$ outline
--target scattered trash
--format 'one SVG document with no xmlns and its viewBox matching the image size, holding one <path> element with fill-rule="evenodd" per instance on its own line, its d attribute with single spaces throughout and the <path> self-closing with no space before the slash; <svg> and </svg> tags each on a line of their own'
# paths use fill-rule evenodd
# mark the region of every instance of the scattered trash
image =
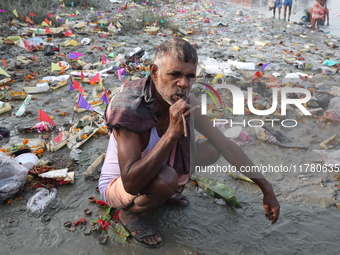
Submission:
<svg viewBox="0 0 340 255">
<path fill-rule="evenodd" d="M 238 126 L 234 126 L 236 127 L 232 127 L 228 129 L 224 132 L 224 135 L 229 138 L 234 138 L 234 139 L 238 137 L 239 137 L 239 136 L 242 131 L 242 127 Z"/>
<path fill-rule="evenodd" d="M 24 153 L 19 155 L 14 159 L 18 162 L 18 163 L 22 165 L 28 170 L 32 169 L 33 167 L 34 166 L 38 164 L 39 159 L 35 154 L 31 153 Z"/>
<path fill-rule="evenodd" d="M 5 154 L 4 152 L 0 151 L 0 201 L 1 203 L 15 195 L 26 182 L 26 179 L 28 171 L 25 167 L 21 165 L 12 157 Z"/>
<path fill-rule="evenodd" d="M 34 195 L 28 200 L 27 207 L 26 205 L 28 214 L 34 216 L 39 217 L 46 211 L 56 202 L 57 196 L 57 189 L 53 188 L 49 190 L 45 188 L 37 188 L 36 191 L 35 195 Z"/>
<path fill-rule="evenodd" d="M 228 64 L 234 66 L 238 69 L 243 70 L 255 70 L 255 63 L 247 62 L 249 63 L 234 61 L 229 59 L 228 62 Z"/>
<path fill-rule="evenodd" d="M 323 115 L 325 118 L 333 123 L 340 123 L 340 112 L 339 110 L 329 109 L 330 110 L 326 110 Z"/>
<path fill-rule="evenodd" d="M 313 99 L 303 104 L 312 115 L 306 116 L 292 105 L 288 111 L 289 119 L 298 116 L 299 127 L 305 125 L 308 137 L 319 131 L 310 129 L 320 125 L 322 134 L 334 134 L 340 121 L 339 105 L 340 89 L 336 86 L 339 64 L 337 57 L 338 40 L 333 40 L 330 34 L 317 33 L 306 29 L 301 29 L 297 25 L 254 14 L 252 10 L 235 10 L 237 17 L 224 19 L 224 8 L 218 8 L 217 2 L 208 5 L 196 1 L 185 3 L 193 8 L 186 10 L 181 6 L 160 2 L 158 6 L 145 3 L 110 0 L 105 11 L 84 6 L 66 9 L 61 2 L 53 11 L 54 17 L 49 17 L 45 24 L 35 24 L 36 19 L 31 17 L 33 24 L 22 16 L 10 23 L 12 35 L 5 38 L 0 38 L 1 50 L 3 58 L 0 69 L 0 112 L 3 121 L 1 125 L 9 129 L 0 132 L 0 142 L 7 142 L 1 149 L 9 154 L 24 150 L 38 158 L 51 161 L 47 166 L 39 161 L 22 181 L 29 188 L 43 187 L 51 190 L 37 197 L 40 209 L 31 211 L 27 209 L 30 215 L 40 215 L 42 222 L 53 221 L 48 211 L 57 196 L 52 187 L 75 182 L 73 168 L 90 165 L 84 173 L 84 178 L 89 181 L 98 178 L 100 167 L 105 157 L 102 146 L 87 148 L 92 143 L 103 142 L 95 140 L 101 135 L 108 136 L 102 117 L 108 100 L 117 93 L 126 81 L 148 76 L 153 53 L 161 41 L 174 36 L 182 37 L 199 50 L 199 61 L 204 57 L 208 60 L 198 67 L 197 78 L 213 81 L 209 85 L 232 84 L 242 89 L 247 121 L 254 118 L 247 107 L 247 88 L 253 88 L 253 105 L 257 110 L 268 109 L 274 98 L 271 87 L 281 89 L 286 86 L 307 89 L 311 92 Z M 124 242 L 128 235 L 120 224 L 114 224 L 117 211 L 109 209 L 100 199 L 94 198 L 95 202 L 90 206 L 100 206 L 106 212 L 92 225 L 86 221 L 91 212 L 95 215 L 93 208 L 80 207 L 78 221 L 66 221 L 63 226 L 70 231 L 80 230 L 85 236 L 95 232 L 98 243 L 103 244 L 110 239 L 116 242 Z M 247 147 L 254 135 L 249 127 L 233 127 L 222 131 L 232 142 Z M 265 131 L 257 132 L 259 140 L 288 147 L 289 139 L 263 126 Z M 219 110 L 211 114 L 210 118 L 229 118 L 233 109 L 228 104 L 232 98 L 225 88 L 217 91 L 226 98 Z M 326 150 L 338 142 L 337 137 L 324 141 L 325 164 L 340 164 L 339 151 Z M 46 111 L 47 117 L 54 121 L 57 125 L 38 119 L 40 109 Z M 293 101 L 303 97 L 302 93 L 292 93 L 286 97 Z M 215 185 L 204 183 L 204 189 L 211 190 L 214 197 L 219 195 L 214 190 Z M 269 118 L 284 119 L 277 109 Z M 244 176 L 228 172 L 231 177 L 251 181 Z M 297 143 L 304 140 L 305 135 L 301 134 L 294 133 Z M 92 117 L 97 116 L 95 120 L 78 120 L 85 114 Z M 217 204 L 225 205 L 224 199 L 214 198 Z M 5 200 L 20 189 L 16 187 Z M 132 28 L 137 40 L 129 34 Z M 290 130 L 282 127 L 282 133 Z M 311 146 L 319 146 L 321 140 Z M 192 91 L 200 96 L 202 92 Z M 99 73 L 99 79 L 94 78 Z"/>
<path fill-rule="evenodd" d="M 307 149 L 305 146 L 291 145 L 283 144 L 281 141 L 280 143 L 278 139 L 275 135 L 264 128 L 262 127 L 254 127 L 256 137 L 260 140 L 269 142 L 269 143 L 277 145 L 283 147 L 290 148 Z"/>
<path fill-rule="evenodd" d="M 106 154 L 104 153 L 94 161 L 87 169 L 84 174 L 84 179 L 86 180 L 90 180 L 99 179 L 99 175 L 100 171 L 98 171 L 98 167 L 105 159 Z"/>
<path fill-rule="evenodd" d="M 7 112 L 12 110 L 12 108 L 10 104 L 8 103 L 7 103 L 0 101 L 0 114 Z"/>
<path fill-rule="evenodd" d="M 338 150 L 313 150 L 313 152 L 314 152 L 321 155 L 325 156 L 327 158 L 324 160 L 324 164 L 326 165 L 330 165 L 332 168 L 334 165 L 334 169 L 332 170 L 336 170 L 336 166 L 340 164 L 340 149 Z M 337 172 L 339 171 L 334 171 Z"/>
<path fill-rule="evenodd" d="M 220 183 L 218 183 L 213 180 L 204 177 L 200 177 L 193 175 L 192 174 L 191 179 L 195 186 L 199 187 L 203 189 L 205 193 L 213 197 L 214 198 L 222 199 L 236 208 L 241 208 L 241 206 L 237 201 L 236 197 L 234 195 L 234 191 L 229 188 L 225 185 Z"/>
<path fill-rule="evenodd" d="M 7 141 L 10 137 L 10 132 L 7 128 L 3 127 L 0 127 L 0 144 L 1 144 Z"/>
<path fill-rule="evenodd" d="M 340 138 L 338 134 L 336 134 L 322 142 L 320 145 L 323 149 L 328 150 L 333 148 L 339 144 L 340 142 Z"/>
</svg>

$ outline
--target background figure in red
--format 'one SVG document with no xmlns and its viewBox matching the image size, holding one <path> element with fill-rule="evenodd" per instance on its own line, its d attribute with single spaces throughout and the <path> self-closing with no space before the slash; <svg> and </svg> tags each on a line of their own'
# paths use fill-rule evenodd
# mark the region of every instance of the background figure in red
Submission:
<svg viewBox="0 0 340 255">
<path fill-rule="evenodd" d="M 312 15 L 311 28 L 314 29 L 316 23 L 318 31 L 320 29 L 320 25 L 322 20 L 325 20 L 326 16 L 326 14 L 328 18 L 327 0 L 316 0 L 313 6 L 313 11 Z M 327 25 L 329 25 L 329 17 L 327 20 Z"/>
</svg>

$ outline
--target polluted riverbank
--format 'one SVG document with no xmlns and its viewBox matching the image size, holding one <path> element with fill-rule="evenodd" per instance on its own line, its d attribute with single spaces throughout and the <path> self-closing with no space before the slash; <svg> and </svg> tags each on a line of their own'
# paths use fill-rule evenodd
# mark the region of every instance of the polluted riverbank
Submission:
<svg viewBox="0 0 340 255">
<path fill-rule="evenodd" d="M 1 74 L 0 78 L 8 88 L 4 102 L 11 105 L 12 109 L 0 114 L 0 126 L 12 131 L 9 141 L 1 145 L 2 150 L 17 144 L 24 146 L 24 140 L 40 139 L 48 144 L 58 145 L 60 132 L 67 138 L 75 136 L 73 142 L 55 150 L 42 143 L 39 158 L 50 162 L 50 167 L 57 169 L 67 168 L 74 173 L 74 184 L 56 185 L 57 194 L 52 204 L 38 217 L 29 213 L 26 205 L 36 191 L 28 185 L 8 203 L 0 206 L 2 253 L 15 254 L 139 254 L 175 254 L 261 254 L 272 253 L 289 254 L 312 253 L 335 254 L 338 250 L 339 211 L 337 166 L 340 160 L 337 152 L 340 148 L 336 140 L 326 141 L 339 133 L 339 75 L 338 71 L 339 51 L 339 38 L 305 29 L 301 26 L 270 18 L 251 10 L 238 11 L 239 7 L 219 2 L 204 1 L 153 5 L 129 2 L 102 1 L 97 8 L 63 7 L 50 11 L 53 16 L 47 17 L 54 25 L 59 18 L 60 25 L 30 27 L 19 18 L 13 24 L 21 37 L 10 45 L 7 35 L 0 47 L 1 57 L 7 61 L 1 68 L 11 77 Z M 264 217 L 261 192 L 254 184 L 229 176 L 227 172 L 219 171 L 217 166 L 229 166 L 222 158 L 209 170 L 196 173 L 224 184 L 235 190 L 235 195 L 242 208 L 233 208 L 209 197 L 190 184 L 184 191 L 191 201 L 189 208 L 165 206 L 147 215 L 164 238 L 164 245 L 158 250 L 149 250 L 141 247 L 129 239 L 123 244 L 108 240 L 104 246 L 97 242 L 103 233 L 87 232 L 92 220 L 98 219 L 105 209 L 89 201 L 90 196 L 99 200 L 96 176 L 85 178 L 85 173 L 91 163 L 105 153 L 108 140 L 100 113 L 105 109 L 104 88 L 112 93 L 109 98 L 118 91 L 124 80 L 148 76 L 148 67 L 157 46 L 174 35 L 186 38 L 196 47 L 199 57 L 197 81 L 217 87 L 220 83 L 239 87 L 244 95 L 243 115 L 234 115 L 233 94 L 226 89 L 218 89 L 222 105 L 216 97 L 207 94 L 207 115 L 212 119 L 219 119 L 221 124 L 217 125 L 224 133 L 233 125 L 243 128 L 237 137 L 231 137 L 263 171 L 266 178 L 271 182 L 281 204 L 281 218 L 272 226 Z M 277 93 L 278 107 L 269 114 L 261 115 L 257 111 L 270 109 L 274 97 L 273 90 L 288 87 L 294 89 L 299 88 L 311 92 L 310 102 L 301 105 L 313 115 L 307 116 L 294 104 L 287 104 L 286 115 L 282 115 L 281 93 Z M 39 123 L 40 109 L 56 124 L 58 131 L 48 132 L 28 131 Z M 86 115 L 93 117 L 92 131 L 98 129 L 93 136 L 70 129 L 70 123 L 75 124 Z M 28 86 L 27 93 L 33 97 L 22 115 L 16 115 L 24 101 L 12 99 L 9 90 L 23 93 Z M 286 97 L 292 100 L 303 99 L 303 93 L 287 90 Z M 70 156 L 74 145 L 84 153 L 76 161 Z M 202 90 L 197 83 L 193 89 L 193 95 L 202 98 Z M 80 112 L 85 101 L 96 110 Z M 47 44 L 52 43 L 53 54 L 46 56 Z M 79 94 L 83 88 L 85 96 L 79 108 Z M 73 224 L 83 218 L 88 224 Z M 248 100 L 249 87 L 255 94 Z M 265 131 L 257 130 L 253 126 L 266 127 Z M 282 121 L 287 119 L 296 121 L 291 123 Z M 91 125 L 83 120 L 82 126 Z M 139 52 L 140 56 L 130 59 Z M 63 225 L 71 221 L 71 226 Z"/>
</svg>

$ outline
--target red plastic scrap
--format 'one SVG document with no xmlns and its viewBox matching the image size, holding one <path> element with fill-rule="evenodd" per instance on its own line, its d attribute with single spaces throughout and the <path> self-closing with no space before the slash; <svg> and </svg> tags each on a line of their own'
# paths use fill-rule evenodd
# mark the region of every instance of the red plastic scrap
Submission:
<svg viewBox="0 0 340 255">
<path fill-rule="evenodd" d="M 101 219 L 98 219 L 98 223 L 102 229 L 107 230 L 108 230 L 108 228 L 111 224 L 108 222 Z"/>
<path fill-rule="evenodd" d="M 99 206 L 106 207 L 108 207 L 108 205 L 105 201 L 101 200 L 96 200 L 96 204 Z"/>
<path fill-rule="evenodd" d="M 116 210 L 113 216 L 111 217 L 116 221 L 114 222 L 119 222 L 119 214 L 120 210 Z"/>
<path fill-rule="evenodd" d="M 81 224 L 86 225 L 87 223 L 87 219 L 85 218 L 81 218 L 81 219 L 73 223 L 75 227 L 76 226 L 79 224 Z"/>
<path fill-rule="evenodd" d="M 259 78 L 263 77 L 263 73 L 260 71 L 258 71 L 255 73 L 253 78 Z"/>
</svg>

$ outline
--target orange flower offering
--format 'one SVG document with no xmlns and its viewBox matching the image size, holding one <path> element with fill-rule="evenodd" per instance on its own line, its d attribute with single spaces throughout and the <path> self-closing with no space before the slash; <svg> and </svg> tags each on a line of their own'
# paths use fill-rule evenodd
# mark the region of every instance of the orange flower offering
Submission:
<svg viewBox="0 0 340 255">
<path fill-rule="evenodd" d="M 37 154 L 42 154 L 44 151 L 45 150 L 41 148 L 37 150 Z"/>
<path fill-rule="evenodd" d="M 99 101 L 95 101 L 90 103 L 92 104 L 90 105 L 95 105 L 101 102 Z"/>
<path fill-rule="evenodd" d="M 28 139 L 24 139 L 23 144 L 26 144 L 30 141 Z"/>
</svg>

